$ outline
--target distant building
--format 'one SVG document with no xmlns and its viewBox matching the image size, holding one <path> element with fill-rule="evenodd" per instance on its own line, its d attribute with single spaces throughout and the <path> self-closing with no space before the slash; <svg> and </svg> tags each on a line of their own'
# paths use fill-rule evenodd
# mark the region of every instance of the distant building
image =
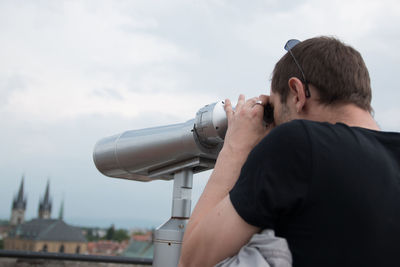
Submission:
<svg viewBox="0 0 400 267">
<path fill-rule="evenodd" d="M 49 252 L 72 253 L 85 253 L 87 249 L 86 240 L 80 229 L 69 225 L 63 221 L 58 219 L 34 219 L 30 221 L 17 226 L 9 232 L 9 236 L 4 241 L 4 248 L 8 250 L 24 250 Z"/>
<path fill-rule="evenodd" d="M 122 254 L 122 256 L 137 258 L 144 258 L 153 259 L 154 250 L 154 246 L 152 241 L 139 241 L 132 239 L 125 251 Z"/>
<path fill-rule="evenodd" d="M 123 242 L 119 242 L 108 240 L 99 240 L 101 241 L 93 242 L 89 242 L 87 246 L 87 250 L 88 254 L 95 255 L 104 255 L 113 256 L 120 255 L 126 248 L 128 244 L 127 240 Z"/>
<path fill-rule="evenodd" d="M 146 258 L 151 259 L 153 258 L 154 250 L 153 237 L 154 239 L 154 232 L 152 231 L 147 231 L 147 232 L 140 234 L 133 234 L 129 244 L 125 251 L 122 254 L 122 256 L 138 258 Z"/>
<path fill-rule="evenodd" d="M 8 233 L 12 227 L 12 226 L 9 225 L 9 221 L 6 221 L 0 220 L 0 240 L 1 240 L 5 239 L 8 235 Z"/>
<path fill-rule="evenodd" d="M 63 221 L 64 205 L 62 201 L 60 210 L 59 219 L 50 219 L 51 214 L 52 204 L 50 196 L 49 182 L 48 180 L 44 196 L 40 199 L 38 213 L 38 218 L 24 223 L 24 216 L 27 202 L 24 196 L 24 179 L 23 177 L 18 194 L 13 200 L 10 224 L 12 228 L 8 233 L 8 236 L 4 238 L 4 249 L 9 250 L 22 250 L 67 253 L 86 253 L 87 249 L 87 242 L 80 229 L 69 225 Z"/>
<path fill-rule="evenodd" d="M 27 202 L 26 198 L 24 195 L 24 177 L 22 177 L 19 190 L 18 195 L 14 197 L 12 204 L 12 208 L 10 221 L 10 225 L 14 226 L 20 224 L 24 222 L 26 206 Z"/>
<path fill-rule="evenodd" d="M 138 241 L 147 241 L 152 242 L 154 235 L 154 231 L 150 231 L 152 230 L 142 233 L 133 233 L 131 236 L 132 239 Z"/>
<path fill-rule="evenodd" d="M 48 219 L 51 217 L 51 213 L 52 205 L 49 193 L 49 182 L 48 180 L 44 197 L 40 199 L 38 213 L 38 218 L 44 219 Z"/>
</svg>

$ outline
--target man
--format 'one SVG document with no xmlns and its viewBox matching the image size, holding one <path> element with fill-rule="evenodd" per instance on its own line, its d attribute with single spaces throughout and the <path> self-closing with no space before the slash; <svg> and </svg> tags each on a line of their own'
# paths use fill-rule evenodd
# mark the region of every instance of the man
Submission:
<svg viewBox="0 0 400 267">
<path fill-rule="evenodd" d="M 183 242 L 180 266 L 212 266 L 225 258 L 236 254 L 249 240 L 253 235 L 263 229 L 274 229 L 277 236 L 286 238 L 293 256 L 293 266 L 400 266 L 399 249 L 400 243 L 400 133 L 380 132 L 372 116 L 370 81 L 368 71 L 360 54 L 352 48 L 333 38 L 319 37 L 300 42 L 291 39 L 285 47 L 288 51 L 276 65 L 273 73 L 270 96 L 262 96 L 245 101 L 244 96 L 240 96 L 235 110 L 233 110 L 230 101 L 226 100 L 225 108 L 228 119 L 228 126 L 224 146 L 219 155 L 213 172 L 188 224 Z M 273 106 L 275 123 L 266 127 L 262 124 L 263 108 L 267 102 Z"/>
</svg>

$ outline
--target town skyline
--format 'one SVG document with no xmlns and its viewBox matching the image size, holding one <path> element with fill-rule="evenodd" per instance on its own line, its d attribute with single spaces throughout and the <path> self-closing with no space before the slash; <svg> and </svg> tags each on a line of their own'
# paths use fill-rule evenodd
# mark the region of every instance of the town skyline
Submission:
<svg viewBox="0 0 400 267">
<path fill-rule="evenodd" d="M 144 220 L 135 222 L 130 219 L 123 220 L 109 223 L 111 222 L 104 217 L 103 222 L 91 219 L 81 218 L 64 218 L 65 206 L 65 198 L 64 194 L 62 195 L 58 206 L 54 204 L 53 196 L 51 190 L 51 181 L 52 180 L 48 179 L 42 192 L 37 200 L 36 206 L 32 205 L 31 209 L 28 211 L 28 205 L 30 202 L 27 196 L 25 185 L 25 175 L 21 176 L 20 183 L 10 203 L 10 213 L 8 218 L 0 218 L 0 220 L 7 221 L 11 221 L 12 213 L 13 202 L 17 199 L 21 189 L 21 184 L 23 191 L 23 197 L 26 202 L 25 212 L 25 216 L 24 221 L 26 222 L 39 217 L 40 211 L 39 207 L 44 199 L 48 197 L 51 204 L 50 211 L 50 218 L 59 219 L 64 219 L 65 221 L 75 225 L 76 226 L 86 227 L 101 228 L 105 229 L 113 225 L 119 228 L 130 229 L 150 229 L 155 228 L 157 223 L 161 225 L 161 222 L 153 222 Z M 26 214 L 31 215 L 27 217 Z"/>
<path fill-rule="evenodd" d="M 322 35 L 335 36 L 358 50 L 363 57 L 370 72 L 373 98 L 372 103 L 376 121 L 385 131 L 400 131 L 400 91 L 394 81 L 400 67 L 400 54 L 396 52 L 400 42 L 400 2 L 388 0 L 339 0 L 327 2 L 314 0 L 290 1 L 256 1 L 248 2 L 220 0 L 192 1 L 48 1 L 17 1 L 5 0 L 0 2 L 0 120 L 1 124 L 0 181 L 0 218 L 9 219 L 13 196 L 17 193 L 21 177 L 25 173 L 25 188 L 27 196 L 27 219 L 36 216 L 38 202 L 50 178 L 54 209 L 58 209 L 63 198 L 65 202 L 65 221 L 75 225 L 115 225 L 119 227 L 131 224 L 158 226 L 169 219 L 171 213 L 172 181 L 155 181 L 146 183 L 106 177 L 96 170 L 92 157 L 94 144 L 102 138 L 130 130 L 184 122 L 195 117 L 196 112 L 205 105 L 227 98 L 235 102 L 240 92 L 250 97 L 269 93 L 271 74 L 275 64 L 286 52 L 283 47 L 287 40 L 295 38 L 301 40 Z M 206 184 L 210 171 L 194 175 L 192 195 L 192 210 Z"/>
</svg>

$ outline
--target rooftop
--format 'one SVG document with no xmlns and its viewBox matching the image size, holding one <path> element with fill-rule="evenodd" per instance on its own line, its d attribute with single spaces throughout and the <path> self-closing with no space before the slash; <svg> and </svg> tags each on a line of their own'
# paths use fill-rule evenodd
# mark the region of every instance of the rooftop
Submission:
<svg viewBox="0 0 400 267">
<path fill-rule="evenodd" d="M 142 258 L 151 259 L 153 258 L 154 250 L 154 246 L 152 242 L 148 241 L 143 241 L 131 240 L 130 244 L 129 245 L 126 250 L 122 253 L 122 256 L 137 258 Z"/>
<path fill-rule="evenodd" d="M 86 240 L 79 228 L 74 227 L 67 224 L 63 221 L 58 219 L 34 219 L 30 221 L 17 226 L 10 232 L 9 237 L 18 237 L 22 239 L 39 240 L 53 241 L 86 242 Z"/>
</svg>

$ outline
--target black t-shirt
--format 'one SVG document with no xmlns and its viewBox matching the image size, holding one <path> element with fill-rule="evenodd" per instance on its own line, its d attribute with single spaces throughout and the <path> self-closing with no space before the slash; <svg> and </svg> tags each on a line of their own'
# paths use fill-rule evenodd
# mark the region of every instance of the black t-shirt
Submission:
<svg viewBox="0 0 400 267">
<path fill-rule="evenodd" d="M 277 236 L 286 238 L 293 256 L 293 266 L 333 266 L 337 267 L 352 266 L 400 266 L 400 133 L 375 131 L 357 127 L 350 127 L 340 123 L 334 124 L 296 120 L 277 127 L 253 149 L 242 169 L 239 179 L 230 193 L 232 203 L 239 215 L 250 224 L 258 227 L 274 229 Z"/>
</svg>

